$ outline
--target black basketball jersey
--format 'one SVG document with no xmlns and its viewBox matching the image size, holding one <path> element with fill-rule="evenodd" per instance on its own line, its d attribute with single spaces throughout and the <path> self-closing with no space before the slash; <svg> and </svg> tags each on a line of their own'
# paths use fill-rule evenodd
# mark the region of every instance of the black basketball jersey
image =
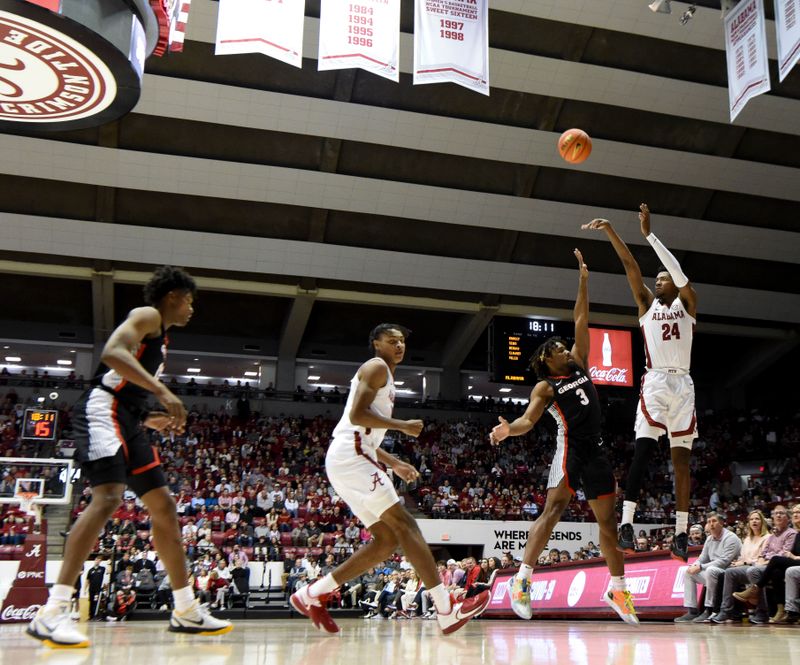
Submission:
<svg viewBox="0 0 800 665">
<path fill-rule="evenodd" d="M 150 392 L 141 387 L 126 380 L 118 373 L 103 363 L 99 364 L 91 384 L 112 393 L 124 404 L 134 410 L 142 410 L 145 406 L 150 395 Z M 168 338 L 163 328 L 159 337 L 146 338 L 140 342 L 139 346 L 134 355 L 146 371 L 157 378 L 159 378 L 164 368 L 167 354 Z"/>
<path fill-rule="evenodd" d="M 554 396 L 547 409 L 558 425 L 559 431 L 572 440 L 577 439 L 586 439 L 595 440 L 601 437 L 601 412 L 599 398 L 594 385 L 584 370 L 576 367 L 572 373 L 566 376 L 556 377 L 549 377 L 545 379 L 552 387 Z"/>
</svg>

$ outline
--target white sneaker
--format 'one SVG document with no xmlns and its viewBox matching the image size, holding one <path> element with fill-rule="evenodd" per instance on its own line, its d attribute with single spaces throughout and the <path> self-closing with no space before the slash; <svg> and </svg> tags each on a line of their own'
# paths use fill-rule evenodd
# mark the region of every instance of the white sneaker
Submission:
<svg viewBox="0 0 800 665">
<path fill-rule="evenodd" d="M 28 635 L 43 642 L 47 646 L 51 648 L 85 648 L 90 646 L 89 639 L 73 627 L 70 615 L 70 609 L 68 603 L 41 607 L 34 618 L 28 626 L 26 631 Z"/>
<path fill-rule="evenodd" d="M 507 582 L 507 593 L 510 600 L 512 610 L 518 617 L 528 620 L 532 619 L 532 610 L 530 592 L 530 581 L 526 579 L 519 579 L 515 574 Z"/>
<path fill-rule="evenodd" d="M 231 622 L 215 618 L 210 613 L 206 606 L 201 605 L 196 598 L 190 607 L 185 611 L 181 613 L 174 609 L 170 618 L 169 631 L 205 635 L 220 635 L 230 632 L 233 628 Z"/>
<path fill-rule="evenodd" d="M 438 623 L 444 634 L 451 634 L 463 626 L 470 620 L 480 615 L 488 605 L 491 599 L 490 591 L 486 590 L 478 594 L 461 602 L 456 603 L 451 595 L 451 609 L 449 613 L 445 614 L 439 611 L 437 617 Z"/>
</svg>

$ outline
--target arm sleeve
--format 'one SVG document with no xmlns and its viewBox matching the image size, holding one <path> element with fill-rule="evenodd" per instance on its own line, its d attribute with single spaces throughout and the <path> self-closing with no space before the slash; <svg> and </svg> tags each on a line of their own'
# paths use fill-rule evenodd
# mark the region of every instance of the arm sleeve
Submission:
<svg viewBox="0 0 800 665">
<path fill-rule="evenodd" d="M 653 248 L 664 266 L 670 274 L 674 283 L 678 288 L 682 288 L 689 283 L 689 279 L 683 272 L 678 261 L 674 256 L 652 232 L 646 239 Z"/>
</svg>

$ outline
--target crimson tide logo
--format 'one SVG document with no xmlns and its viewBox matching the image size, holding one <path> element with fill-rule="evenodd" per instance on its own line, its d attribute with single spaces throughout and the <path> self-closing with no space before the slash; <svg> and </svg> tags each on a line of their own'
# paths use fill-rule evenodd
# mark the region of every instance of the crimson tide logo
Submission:
<svg viewBox="0 0 800 665">
<path fill-rule="evenodd" d="M 13 122 L 38 123 L 66 122 L 86 118 L 102 112 L 114 102 L 117 91 L 115 79 L 108 67 L 95 53 L 67 35 L 31 19 L 0 10 L 0 120 Z"/>
</svg>

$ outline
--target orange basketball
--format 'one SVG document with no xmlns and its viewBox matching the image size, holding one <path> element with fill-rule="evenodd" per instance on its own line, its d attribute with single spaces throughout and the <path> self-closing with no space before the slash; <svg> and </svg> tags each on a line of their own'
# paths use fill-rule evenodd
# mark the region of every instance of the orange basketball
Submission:
<svg viewBox="0 0 800 665">
<path fill-rule="evenodd" d="M 575 128 L 565 131 L 560 137 L 558 143 L 558 149 L 561 156 L 565 161 L 575 164 L 584 162 L 588 158 L 591 153 L 592 147 L 592 142 L 587 133 L 580 129 Z"/>
</svg>

